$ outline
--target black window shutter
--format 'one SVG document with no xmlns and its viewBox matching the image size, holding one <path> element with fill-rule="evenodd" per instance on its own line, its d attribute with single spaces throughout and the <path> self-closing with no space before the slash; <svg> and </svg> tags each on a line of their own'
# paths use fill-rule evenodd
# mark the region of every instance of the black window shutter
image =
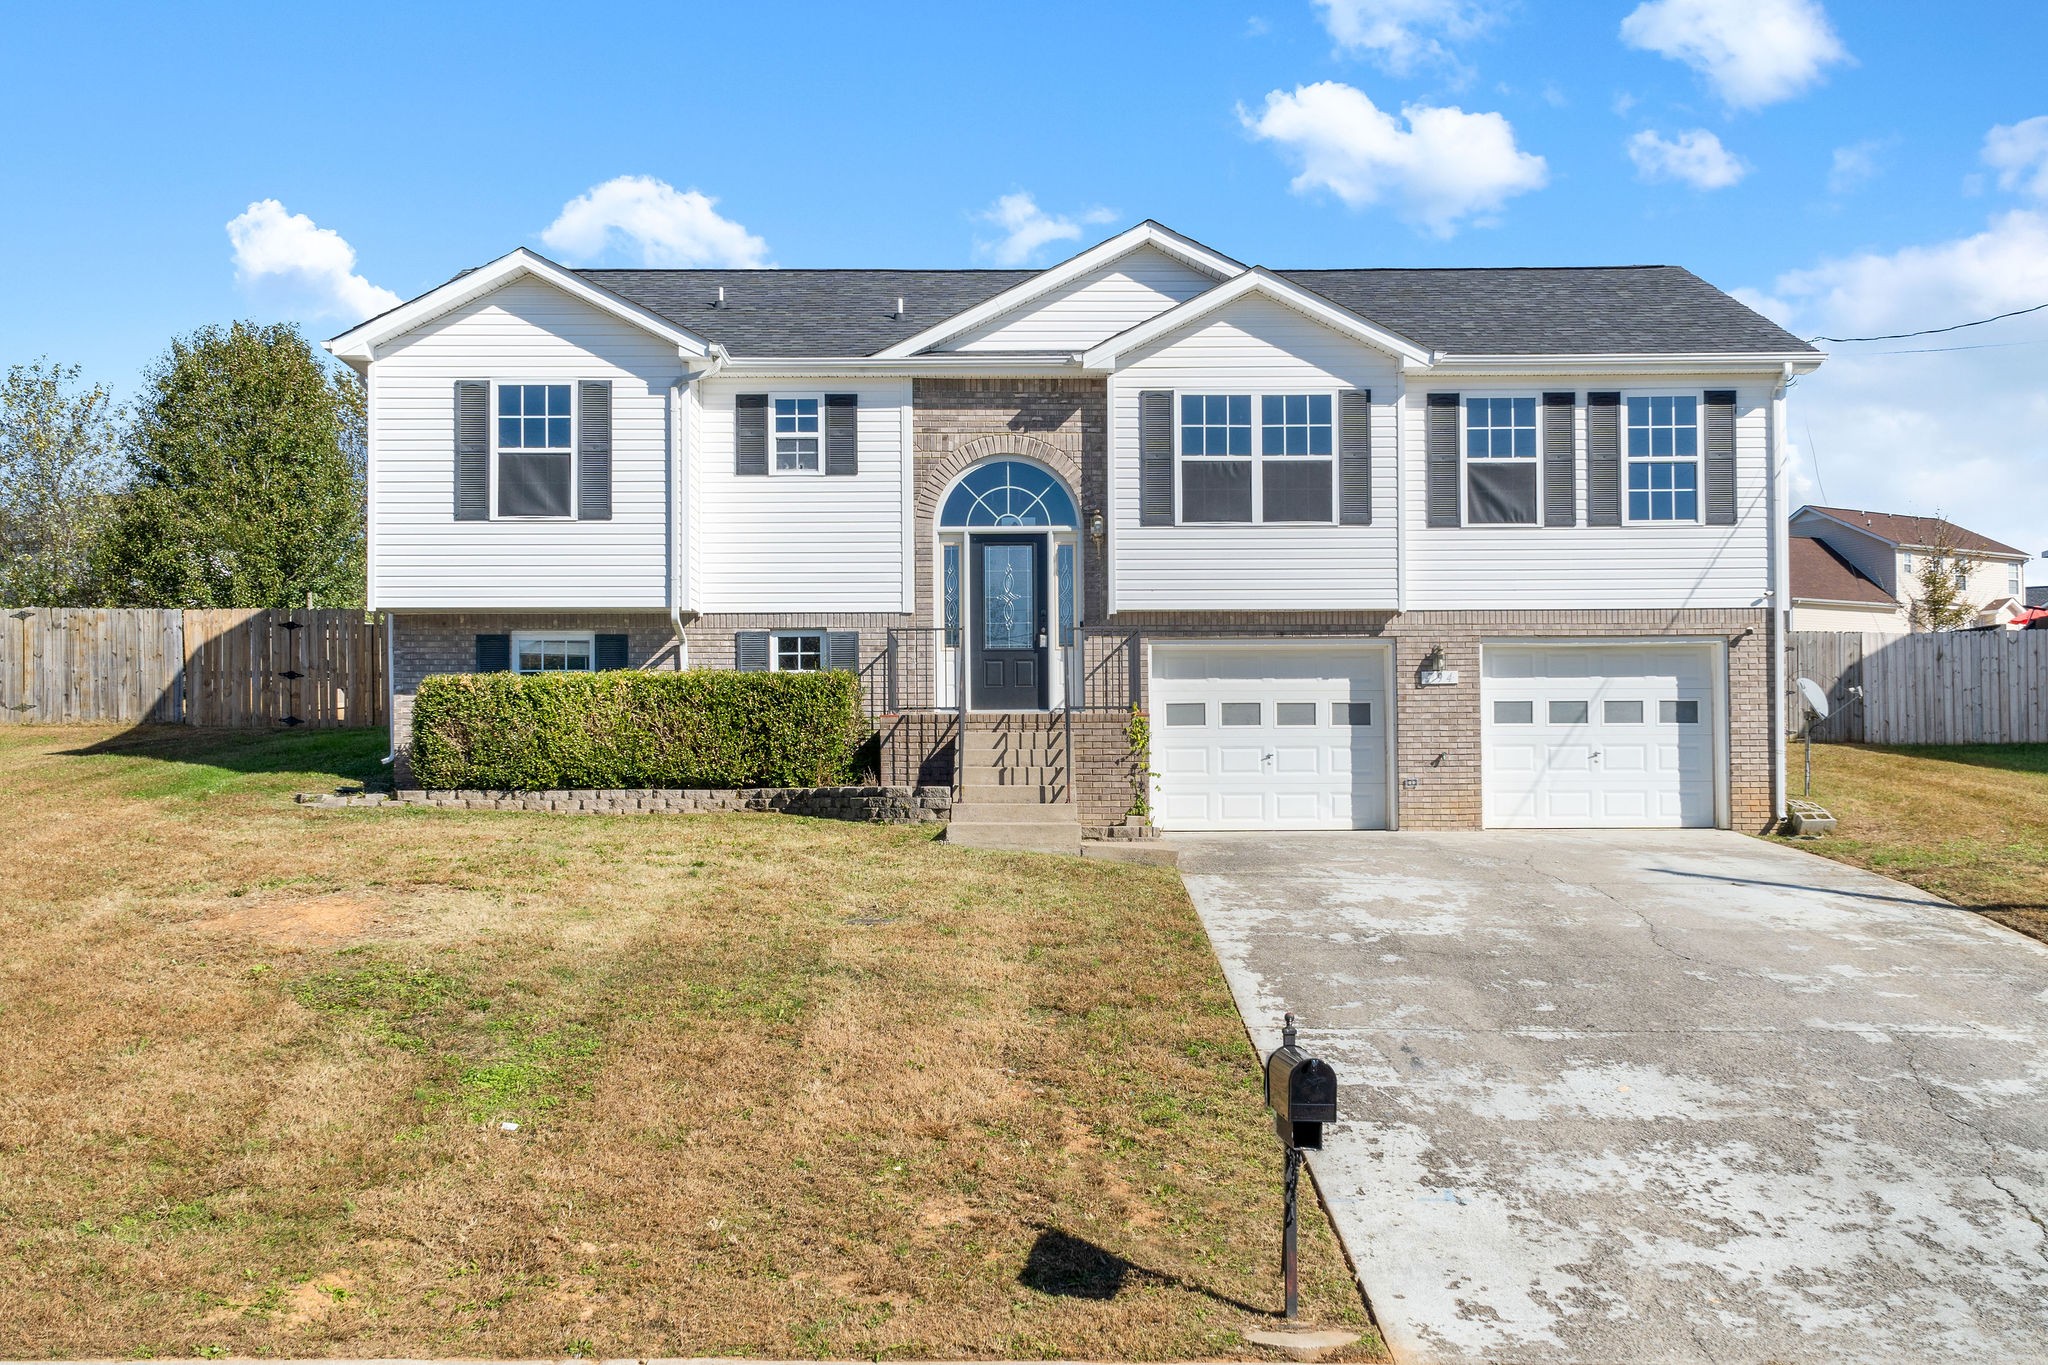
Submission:
<svg viewBox="0 0 2048 1365">
<path fill-rule="evenodd" d="M 1737 520 L 1736 493 L 1735 414 L 1736 393 L 1731 390 L 1711 390 L 1704 393 L 1705 521 L 1708 525 L 1735 525 Z"/>
<path fill-rule="evenodd" d="M 1348 525 L 1369 525 L 1372 520 L 1371 441 L 1371 391 L 1348 390 L 1339 394 L 1339 522 Z"/>
<path fill-rule="evenodd" d="M 859 632 L 847 631 L 830 631 L 825 634 L 824 667 L 829 670 L 859 672 Z"/>
<path fill-rule="evenodd" d="M 1569 527 L 1576 525 L 1577 514 L 1575 409 L 1576 393 L 1543 393 L 1541 434 L 1544 483 L 1544 526 Z"/>
<path fill-rule="evenodd" d="M 455 427 L 454 514 L 455 520 L 487 520 L 489 515 L 488 497 L 489 423 L 489 382 L 481 380 L 458 380 L 454 387 L 456 423 Z"/>
<path fill-rule="evenodd" d="M 769 671 L 770 633 L 765 631 L 743 631 L 735 633 L 735 667 L 740 672 Z"/>
<path fill-rule="evenodd" d="M 1590 526 L 1618 526 L 1622 524 L 1620 486 L 1620 394 L 1612 392 L 1588 393 L 1587 520 Z"/>
<path fill-rule="evenodd" d="M 624 670 L 630 667 L 628 660 L 628 635 L 621 633 L 601 633 L 594 636 L 594 668 L 598 671 Z"/>
<path fill-rule="evenodd" d="M 1427 397 L 1426 422 L 1426 465 L 1427 525 L 1432 528 L 1461 525 L 1459 491 L 1459 415 L 1460 395 L 1455 393 L 1430 393 Z"/>
<path fill-rule="evenodd" d="M 477 634 L 475 638 L 475 672 L 480 673 L 506 672 L 511 670 L 511 636 L 507 634 Z"/>
<path fill-rule="evenodd" d="M 1173 414 L 1173 394 L 1169 391 L 1148 390 L 1139 393 L 1140 524 L 1144 526 L 1172 526 L 1175 521 Z"/>
<path fill-rule="evenodd" d="M 610 520 L 612 515 L 612 384 L 608 381 L 582 381 L 579 386 L 578 465 L 577 514 L 579 520 Z"/>
<path fill-rule="evenodd" d="M 824 473 L 828 476 L 852 476 L 858 473 L 858 394 L 826 394 L 824 398 Z"/>
<path fill-rule="evenodd" d="M 735 395 L 735 475 L 740 476 L 768 476 L 767 414 L 768 395 L 764 393 Z"/>
</svg>

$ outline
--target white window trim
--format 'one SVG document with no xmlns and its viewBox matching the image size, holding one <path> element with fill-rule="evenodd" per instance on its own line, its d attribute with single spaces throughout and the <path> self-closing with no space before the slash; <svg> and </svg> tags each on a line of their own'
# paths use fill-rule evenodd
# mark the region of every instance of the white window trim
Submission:
<svg viewBox="0 0 2048 1365">
<path fill-rule="evenodd" d="M 769 672 L 791 671 L 802 672 L 825 671 L 827 664 L 827 631 L 820 629 L 810 630 L 787 630 L 770 632 L 769 649 Z M 815 670 L 796 669 L 783 669 L 780 659 L 780 646 L 785 639 L 815 638 L 818 643 L 817 652 L 820 666 Z"/>
<path fill-rule="evenodd" d="M 1544 528 L 1545 461 L 1543 393 L 1539 391 L 1504 389 L 1458 390 L 1458 424 L 1459 498 L 1460 526 L 1484 530 L 1521 531 Z M 1496 398 L 1534 398 L 1536 405 L 1536 451 L 1533 461 L 1537 472 L 1534 521 L 1522 523 L 1487 522 L 1477 523 L 1470 521 L 1468 505 L 1469 399 L 1492 399 Z M 1491 458 L 1480 463 L 1490 465 L 1515 464 L 1516 459 L 1496 460 Z"/>
<path fill-rule="evenodd" d="M 827 457 L 826 446 L 826 430 L 827 418 L 825 396 L 822 391 L 781 391 L 768 394 L 767 430 L 767 454 L 768 472 L 771 477 L 806 478 L 823 476 Z M 781 469 L 777 460 L 776 401 L 801 400 L 814 400 L 817 405 L 818 427 L 818 463 L 816 469 Z"/>
<path fill-rule="evenodd" d="M 509 378 L 492 380 L 489 398 L 489 441 L 488 484 L 490 520 L 514 522 L 567 522 L 576 520 L 580 470 L 580 380 L 552 377 L 548 378 Z M 570 464 L 569 480 L 570 510 L 565 516 L 544 515 L 520 516 L 501 514 L 498 507 L 500 454 L 498 394 L 501 388 L 537 385 L 559 386 L 565 384 L 569 387 L 571 431 L 567 453 Z M 521 449 L 511 453 L 528 453 Z"/>
<path fill-rule="evenodd" d="M 1337 526 L 1340 513 L 1340 446 L 1342 433 L 1341 394 L 1333 388 L 1294 388 L 1251 389 L 1207 388 L 1174 391 L 1172 428 L 1175 469 L 1175 524 L 1220 529 L 1248 527 L 1280 529 Z M 1252 519 L 1247 522 L 1191 522 L 1185 520 L 1181 509 L 1187 483 L 1181 472 L 1184 460 L 1196 463 L 1248 459 L 1252 466 Z M 1331 398 L 1331 453 L 1327 456 L 1267 456 L 1262 453 L 1263 437 L 1261 415 L 1262 400 L 1267 397 L 1320 396 Z M 1248 396 L 1251 402 L 1251 456 L 1186 456 L 1183 451 L 1182 399 L 1187 397 Z M 1326 459 L 1330 466 L 1330 517 L 1323 521 L 1295 520 L 1268 522 L 1264 519 L 1263 464 L 1268 458 L 1277 462 L 1301 462 Z"/>
<path fill-rule="evenodd" d="M 1674 387 L 1623 389 L 1617 418 L 1620 463 L 1619 478 L 1619 500 L 1623 526 L 1684 527 L 1704 525 L 1707 499 L 1705 458 L 1706 452 L 1704 389 Z M 1629 469 L 1633 462 L 1628 451 L 1628 402 L 1631 397 L 1646 398 L 1669 397 L 1692 397 L 1695 401 L 1696 447 L 1692 462 L 1695 467 L 1696 514 L 1693 519 L 1634 519 L 1629 510 Z M 1641 457 L 1644 463 L 1664 462 L 1676 464 L 1685 457 Z"/>
<path fill-rule="evenodd" d="M 511 664 L 513 673 L 527 672 L 519 667 L 521 645 L 526 642 L 558 640 L 565 641 L 580 641 L 585 647 L 591 665 L 589 671 L 596 672 L 595 643 L 595 632 L 568 630 L 537 630 L 513 633 L 511 637 Z M 582 670 L 537 670 L 534 672 L 575 671 Z"/>
</svg>

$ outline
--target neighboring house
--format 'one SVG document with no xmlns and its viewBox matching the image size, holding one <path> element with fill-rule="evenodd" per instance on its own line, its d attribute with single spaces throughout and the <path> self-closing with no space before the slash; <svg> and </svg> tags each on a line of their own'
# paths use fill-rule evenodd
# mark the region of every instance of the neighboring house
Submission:
<svg viewBox="0 0 2048 1365">
<path fill-rule="evenodd" d="M 2030 608 L 2048 608 L 2048 585 L 2028 587 L 2025 590 L 2025 605 Z"/>
<path fill-rule="evenodd" d="M 1869 624 L 1848 624 L 1838 602 L 1802 589 L 1795 551 L 1793 591 L 1793 629 L 1848 630 L 1895 634 L 1911 631 L 1910 610 L 1921 594 L 1919 578 L 1925 559 L 1937 545 L 1946 545 L 1971 566 L 1964 597 L 1979 610 L 1974 624 L 1993 625 L 2010 622 L 2022 607 L 2027 553 L 1938 518 L 1810 505 L 1799 508 L 1791 517 L 1791 536 L 1823 542 L 1837 559 L 1851 566 L 1858 576 L 1876 585 L 1894 603 L 1892 617 L 1879 624 L 1880 612 L 1867 613 Z"/>
<path fill-rule="evenodd" d="M 1789 544 L 1792 615 L 1792 630 L 1843 631 L 1890 635 L 1908 634 L 1909 627 L 1900 603 L 1877 582 L 1823 540 L 1794 535 Z"/>
<path fill-rule="evenodd" d="M 391 620 L 394 748 L 405 747 L 412 691 L 432 671 L 617 668 L 858 669 L 878 725 L 886 780 L 946 780 L 954 774 L 956 700 L 965 685 L 967 778 L 1010 751 L 1090 826 L 1117 824 L 1141 797 L 1164 829 L 1704 825 L 1762 830 L 1782 805 L 1780 609 L 1786 601 L 1783 393 L 1822 355 L 1690 273 L 1678 268 L 1264 270 L 1147 222 L 1046 270 L 571 270 L 519 249 L 327 343 L 366 378 L 369 410 L 369 597 Z M 1149 715 L 1150 750 L 1130 754 L 1131 709 Z"/>
</svg>

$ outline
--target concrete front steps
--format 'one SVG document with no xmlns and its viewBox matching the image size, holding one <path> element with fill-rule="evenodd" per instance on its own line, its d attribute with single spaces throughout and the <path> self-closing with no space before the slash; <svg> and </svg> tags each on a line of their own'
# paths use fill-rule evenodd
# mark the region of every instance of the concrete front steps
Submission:
<svg viewBox="0 0 2048 1365">
<path fill-rule="evenodd" d="M 970 716 L 959 750 L 961 791 L 951 810 L 944 841 L 969 847 L 1079 855 L 1082 850 L 1078 810 L 1072 801 L 1064 732 L 1054 716 L 1037 714 Z"/>
</svg>

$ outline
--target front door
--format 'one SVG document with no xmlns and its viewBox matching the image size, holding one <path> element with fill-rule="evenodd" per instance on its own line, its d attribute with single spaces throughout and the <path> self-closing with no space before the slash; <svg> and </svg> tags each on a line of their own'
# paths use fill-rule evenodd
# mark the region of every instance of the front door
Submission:
<svg viewBox="0 0 2048 1365">
<path fill-rule="evenodd" d="M 992 536 L 973 538 L 972 598 L 978 618 L 974 624 L 973 707 L 982 710 L 1037 710 L 1046 707 L 1045 557 L 1043 539 L 1033 536 Z"/>
</svg>

